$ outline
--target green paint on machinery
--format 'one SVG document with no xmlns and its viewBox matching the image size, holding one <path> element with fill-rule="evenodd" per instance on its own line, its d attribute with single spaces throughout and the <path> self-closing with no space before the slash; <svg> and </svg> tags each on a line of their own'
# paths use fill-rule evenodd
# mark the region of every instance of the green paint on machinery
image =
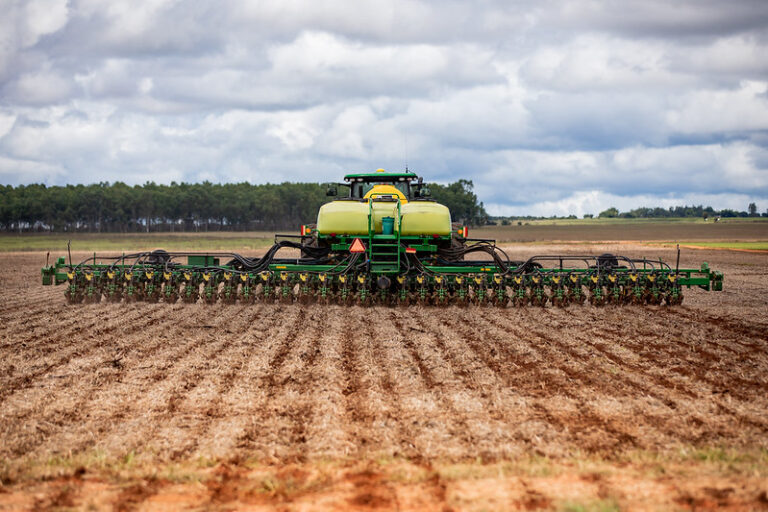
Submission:
<svg viewBox="0 0 768 512">
<path fill-rule="evenodd" d="M 41 270 L 43 285 L 66 284 L 65 295 L 69 302 L 132 301 L 229 303 L 262 301 L 397 305 L 418 304 L 490 304 L 498 306 L 593 304 L 680 304 L 683 299 L 683 288 L 698 287 L 705 290 L 722 291 L 723 275 L 703 264 L 697 269 L 682 269 L 660 260 L 636 259 L 615 255 L 542 255 L 515 262 L 491 240 L 469 238 L 467 227 L 451 223 L 447 208 L 431 200 L 422 180 L 411 172 L 387 173 L 381 170 L 373 173 L 345 175 L 345 185 L 350 189 L 349 197 L 333 200 L 321 208 L 316 225 L 302 226 L 301 235 L 276 235 L 273 247 L 261 258 L 248 258 L 235 253 L 201 253 L 156 251 L 112 256 L 96 255 L 76 264 L 61 257 Z M 276 257 L 283 248 L 301 252 L 297 258 Z M 330 186 L 328 196 L 337 195 L 337 186 Z M 471 254 L 486 259 L 465 258 Z"/>
</svg>

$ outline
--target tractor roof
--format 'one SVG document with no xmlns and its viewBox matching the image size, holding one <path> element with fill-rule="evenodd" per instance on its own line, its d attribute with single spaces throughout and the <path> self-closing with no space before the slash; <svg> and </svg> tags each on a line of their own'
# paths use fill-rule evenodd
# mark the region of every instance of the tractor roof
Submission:
<svg viewBox="0 0 768 512">
<path fill-rule="evenodd" d="M 417 180 L 418 176 L 414 173 L 409 171 L 401 172 L 387 172 L 382 169 L 380 169 L 375 172 L 349 174 L 344 176 L 344 181 L 377 182 L 410 181 Z"/>
</svg>

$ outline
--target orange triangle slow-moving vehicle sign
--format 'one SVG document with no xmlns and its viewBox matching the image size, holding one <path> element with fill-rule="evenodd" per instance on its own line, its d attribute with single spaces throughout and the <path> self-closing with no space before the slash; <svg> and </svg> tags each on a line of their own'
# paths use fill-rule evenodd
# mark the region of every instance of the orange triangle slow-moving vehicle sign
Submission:
<svg viewBox="0 0 768 512">
<path fill-rule="evenodd" d="M 355 238 L 350 247 L 349 252 L 352 253 L 361 253 L 365 252 L 366 249 L 363 243 L 360 238 Z"/>
</svg>

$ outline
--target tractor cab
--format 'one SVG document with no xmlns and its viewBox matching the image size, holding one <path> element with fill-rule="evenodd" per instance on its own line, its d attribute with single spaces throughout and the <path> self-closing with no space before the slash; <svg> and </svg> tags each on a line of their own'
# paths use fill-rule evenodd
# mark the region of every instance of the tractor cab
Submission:
<svg viewBox="0 0 768 512">
<path fill-rule="evenodd" d="M 429 193 L 421 178 L 409 171 L 401 172 L 388 172 L 383 169 L 379 169 L 372 173 L 347 174 L 344 178 L 345 183 L 340 185 L 349 187 L 349 196 L 344 199 L 361 201 L 378 197 L 390 197 L 399 199 L 402 204 L 417 199 L 428 197 Z M 328 196 L 334 196 L 338 194 L 336 186 L 330 185 L 328 192 Z"/>
</svg>

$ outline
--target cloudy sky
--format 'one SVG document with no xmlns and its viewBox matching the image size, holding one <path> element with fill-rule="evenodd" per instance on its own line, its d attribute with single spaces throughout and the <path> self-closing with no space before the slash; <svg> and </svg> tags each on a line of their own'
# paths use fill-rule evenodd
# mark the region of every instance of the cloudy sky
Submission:
<svg viewBox="0 0 768 512">
<path fill-rule="evenodd" d="M 725 0 L 422 1 L 406 0 L 310 1 L 280 0 L 0 0 L 0 183 L 14 185 L 41 182 L 49 185 L 120 180 L 129 183 L 211 180 L 217 182 L 335 181 L 349 171 L 410 168 L 431 181 L 474 180 L 476 191 L 492 214 L 594 214 L 605 208 L 689 204 L 745 209 L 754 200 L 763 212 L 768 206 L 768 3 L 764 0 Z"/>
</svg>

